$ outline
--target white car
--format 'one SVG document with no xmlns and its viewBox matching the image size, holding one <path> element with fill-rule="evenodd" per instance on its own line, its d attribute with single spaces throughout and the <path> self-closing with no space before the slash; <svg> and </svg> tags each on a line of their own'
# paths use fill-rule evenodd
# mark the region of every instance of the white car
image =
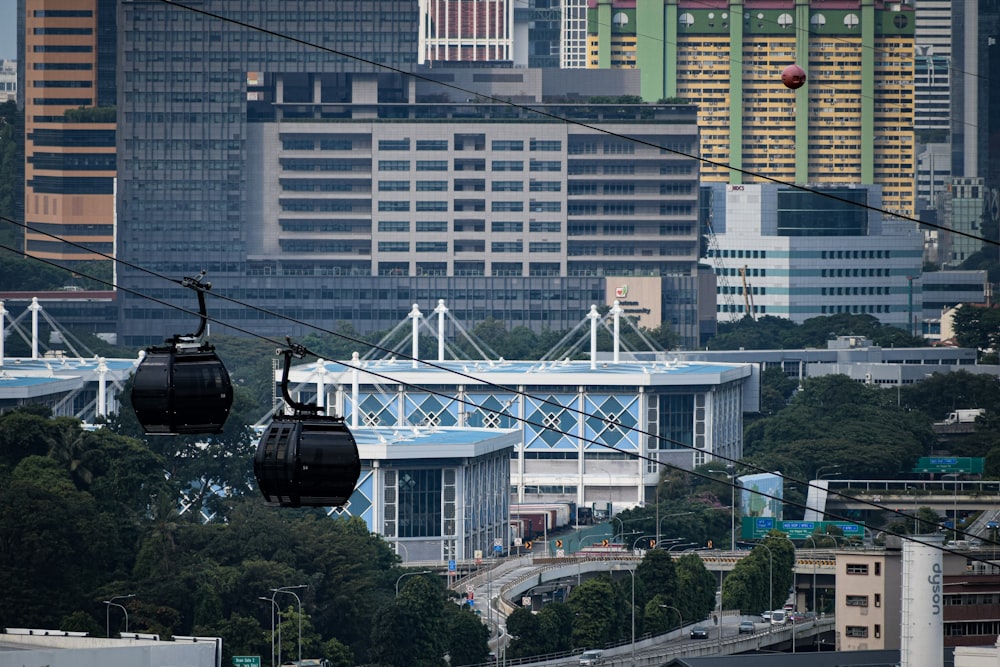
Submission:
<svg viewBox="0 0 1000 667">
<path fill-rule="evenodd" d="M 579 665 L 589 667 L 603 664 L 603 651 L 599 650 L 587 650 L 582 653 L 579 660 Z"/>
</svg>

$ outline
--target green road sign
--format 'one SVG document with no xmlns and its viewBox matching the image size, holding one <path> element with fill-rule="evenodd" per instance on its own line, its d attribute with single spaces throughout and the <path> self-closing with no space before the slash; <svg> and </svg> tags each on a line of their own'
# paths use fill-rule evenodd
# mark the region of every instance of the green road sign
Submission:
<svg viewBox="0 0 1000 667">
<path fill-rule="evenodd" d="M 233 656 L 232 661 L 233 667 L 261 667 L 261 660 L 260 656 Z"/>
</svg>

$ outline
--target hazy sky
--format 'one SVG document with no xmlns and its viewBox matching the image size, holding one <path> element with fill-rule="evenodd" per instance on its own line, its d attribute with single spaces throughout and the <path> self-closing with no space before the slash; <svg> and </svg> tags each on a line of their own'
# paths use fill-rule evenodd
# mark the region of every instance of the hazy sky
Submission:
<svg viewBox="0 0 1000 667">
<path fill-rule="evenodd" d="M 17 4 L 16 0 L 0 0 L 0 59 L 15 59 L 17 54 L 17 43 L 16 26 Z"/>
</svg>

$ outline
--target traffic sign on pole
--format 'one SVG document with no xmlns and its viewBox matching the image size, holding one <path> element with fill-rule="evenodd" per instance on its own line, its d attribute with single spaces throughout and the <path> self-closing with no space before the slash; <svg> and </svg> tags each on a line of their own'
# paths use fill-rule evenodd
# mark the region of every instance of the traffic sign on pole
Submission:
<svg viewBox="0 0 1000 667">
<path fill-rule="evenodd" d="M 261 667 L 261 660 L 260 656 L 232 656 L 232 663 L 233 667 Z"/>
</svg>

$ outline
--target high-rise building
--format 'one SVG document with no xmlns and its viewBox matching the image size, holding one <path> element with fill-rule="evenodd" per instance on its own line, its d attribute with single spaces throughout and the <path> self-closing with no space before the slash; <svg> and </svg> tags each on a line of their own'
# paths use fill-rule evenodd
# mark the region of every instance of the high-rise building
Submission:
<svg viewBox="0 0 1000 667">
<path fill-rule="evenodd" d="M 878 0 L 823 2 L 800 0 L 668 0 L 664 2 L 590 1 L 591 67 L 639 67 L 642 79 L 643 99 L 681 98 L 698 106 L 704 180 L 737 184 L 778 180 L 799 183 L 855 183 L 880 185 L 885 208 L 912 216 L 915 209 L 915 153 L 913 128 L 914 74 L 913 59 L 914 25 L 912 5 Z M 780 83 L 783 69 L 794 62 L 808 73 L 808 83 L 795 91 Z"/>
<path fill-rule="evenodd" d="M 419 49 L 419 63 L 454 62 L 496 62 L 513 60 L 514 8 L 513 0 L 420 0 Z"/>
<path fill-rule="evenodd" d="M 62 241 L 71 241 L 108 256 L 114 253 L 114 198 L 116 170 L 115 75 L 116 24 L 114 0 L 19 0 L 19 20 L 23 20 L 24 30 L 19 46 L 19 61 L 23 62 L 21 86 L 25 121 L 25 178 L 24 219 L 29 228 L 25 234 L 25 253 L 61 263 L 105 258 Z"/>
<path fill-rule="evenodd" d="M 302 40 L 286 40 L 167 3 L 125 0 L 121 7 L 119 240 L 124 259 L 174 280 L 206 270 L 217 292 L 302 321 L 294 325 L 236 304 L 208 305 L 212 316 L 265 335 L 301 335 L 313 325 L 333 329 L 346 320 L 363 333 L 392 328 L 417 303 L 428 309 L 440 298 L 464 321 L 494 319 L 539 330 L 571 329 L 592 304 L 609 304 L 622 293 L 625 307 L 654 327 L 664 322 L 678 333 L 685 346 L 696 346 L 714 324 L 714 283 L 699 266 L 697 126 L 691 105 L 552 106 L 554 117 L 496 102 L 476 102 L 477 94 L 541 101 L 538 70 L 433 66 L 418 81 L 401 73 L 417 66 L 417 4 L 403 0 L 303 1 L 295 11 L 267 12 L 268 3 L 227 0 L 212 4 L 212 12 Z M 121 342 L 131 345 L 148 344 L 189 328 L 191 315 L 128 294 L 122 295 Z M 190 292 L 127 265 L 118 276 L 122 285 L 181 306 L 190 304 Z"/>
<path fill-rule="evenodd" d="M 17 97 L 17 62 L 10 60 L 2 60 L 0 63 L 0 103 L 8 101 L 16 101 Z"/>
<path fill-rule="evenodd" d="M 919 283 L 913 284 L 921 272 L 923 239 L 915 223 L 882 216 L 879 212 L 878 186 L 823 186 L 812 192 L 777 184 L 737 185 L 713 184 L 713 225 L 717 242 L 711 252 L 718 276 L 719 320 L 733 319 L 730 314 L 782 317 L 800 323 L 810 318 L 845 313 L 870 315 L 885 323 L 905 329 L 916 335 L 921 331 L 922 309 Z"/>
</svg>

